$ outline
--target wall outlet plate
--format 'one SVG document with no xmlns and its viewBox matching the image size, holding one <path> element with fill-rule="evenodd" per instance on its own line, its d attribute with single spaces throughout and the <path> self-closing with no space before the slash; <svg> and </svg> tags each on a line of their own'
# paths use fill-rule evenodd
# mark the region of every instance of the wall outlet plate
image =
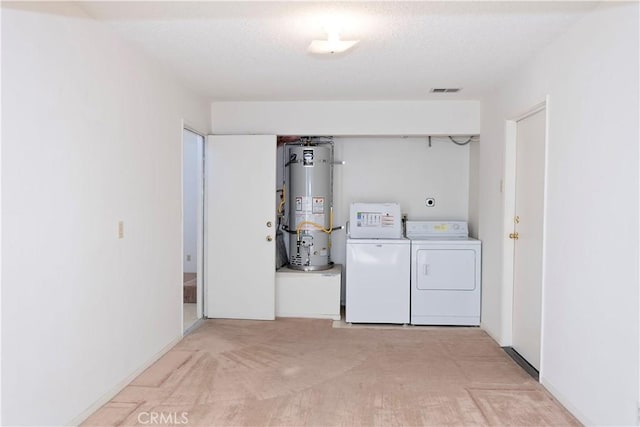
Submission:
<svg viewBox="0 0 640 427">
<path fill-rule="evenodd" d="M 425 201 L 425 205 L 428 207 L 434 207 L 435 205 L 435 198 L 427 198 Z"/>
</svg>

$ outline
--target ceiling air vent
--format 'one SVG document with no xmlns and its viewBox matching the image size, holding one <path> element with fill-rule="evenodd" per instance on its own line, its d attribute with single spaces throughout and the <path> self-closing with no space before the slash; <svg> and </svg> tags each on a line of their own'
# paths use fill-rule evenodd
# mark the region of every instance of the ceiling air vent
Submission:
<svg viewBox="0 0 640 427">
<path fill-rule="evenodd" d="M 433 88 L 429 91 L 432 93 L 455 93 L 460 91 L 462 89 L 458 88 Z"/>
</svg>

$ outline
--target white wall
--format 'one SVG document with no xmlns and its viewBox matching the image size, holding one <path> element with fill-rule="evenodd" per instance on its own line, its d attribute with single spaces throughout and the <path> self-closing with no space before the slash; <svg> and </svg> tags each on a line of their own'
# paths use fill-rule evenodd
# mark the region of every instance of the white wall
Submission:
<svg viewBox="0 0 640 427">
<path fill-rule="evenodd" d="M 337 136 L 356 135 L 467 135 L 479 133 L 480 124 L 479 101 L 376 101 L 295 102 L 213 102 L 211 107 L 212 121 L 212 131 L 217 134 L 251 134 L 304 135 L 332 135 Z"/>
<path fill-rule="evenodd" d="M 74 4 L 3 4 L 2 16 L 2 256 L 2 425 L 65 425 L 72 422 L 182 334 L 181 299 L 181 145 L 183 117 L 195 127 L 208 131 L 209 104 L 182 89 L 171 77 L 120 40 L 104 26 L 84 17 Z M 124 220 L 124 240 L 117 239 L 117 221 Z"/>
<path fill-rule="evenodd" d="M 336 166 L 334 170 L 334 221 L 339 225 L 344 225 L 348 219 L 350 202 L 398 202 L 409 219 L 441 219 L 466 220 L 468 212 L 469 186 L 469 145 L 458 146 L 442 138 L 435 139 L 430 148 L 426 138 L 374 137 L 335 137 L 335 157 L 337 161 L 343 160 L 346 164 Z M 346 245 L 345 234 L 343 230 L 333 235 L 332 259 L 336 262 L 344 263 Z M 425 200 L 428 196 L 436 199 L 436 205 L 432 207 L 425 207 Z"/>
<path fill-rule="evenodd" d="M 198 214 L 200 183 L 202 176 L 203 144 L 202 137 L 192 132 L 185 130 L 183 134 L 183 249 L 183 272 L 197 273 L 197 250 Z"/>
<path fill-rule="evenodd" d="M 480 147 L 480 237 L 483 241 L 483 327 L 504 344 L 510 344 L 510 304 L 500 271 L 505 236 L 502 227 L 503 197 L 499 189 L 504 168 L 505 120 L 523 112 L 549 95 L 548 176 L 543 323 L 541 382 L 584 423 L 599 425 L 634 425 L 638 423 L 639 360 L 638 347 L 638 203 L 639 31 L 637 3 L 603 4 L 572 27 L 482 103 L 482 143 Z"/>
<path fill-rule="evenodd" d="M 3 135 L 2 126 L 2 102 L 0 102 L 0 216 L 3 211 L 2 206 L 2 151 L 1 147 L 2 143 L 2 139 L 1 135 Z M 2 244 L 0 244 L 0 335 L 2 330 L 2 294 L 1 290 L 3 286 L 2 277 L 3 277 L 2 270 L 3 257 L 2 256 Z M 2 371 L 1 366 L 2 354 L 2 340 L 0 336 L 0 423 L 2 425 L 2 403 L 3 399 L 2 392 Z M 3 100 L 2 91 L 2 74 L 1 59 L 0 61 L 0 100 Z M 2 46 L 2 27 L 1 23 L 2 15 L 2 7 L 0 7 L 0 46 Z M 2 222 L 0 219 L 0 242 L 2 242 Z"/>
</svg>

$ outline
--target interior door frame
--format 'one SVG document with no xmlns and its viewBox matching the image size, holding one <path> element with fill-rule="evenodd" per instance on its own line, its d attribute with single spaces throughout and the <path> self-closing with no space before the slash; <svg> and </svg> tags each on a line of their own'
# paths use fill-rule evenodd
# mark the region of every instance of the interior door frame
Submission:
<svg viewBox="0 0 640 427">
<path fill-rule="evenodd" d="M 509 238 L 509 234 L 513 232 L 515 212 L 516 190 L 516 150 L 518 122 L 544 110 L 545 114 L 544 171 L 542 249 L 542 259 L 541 319 L 540 352 L 540 379 L 543 379 L 544 359 L 544 333 L 545 319 L 544 312 L 546 273 L 547 212 L 548 190 L 548 159 L 550 98 L 547 94 L 543 100 L 533 105 L 525 111 L 513 116 L 505 121 L 505 156 L 503 186 L 504 199 L 503 214 L 503 251 L 502 270 L 503 286 L 502 303 L 503 325 L 505 329 L 503 335 L 506 345 L 511 346 L 513 342 L 513 312 L 515 241 Z"/>
<path fill-rule="evenodd" d="M 184 120 L 182 121 L 182 132 L 187 131 L 191 132 L 197 135 L 201 138 L 201 151 L 202 155 L 201 162 L 201 173 L 199 179 L 197 218 L 197 241 L 196 268 L 197 272 L 196 279 L 196 316 L 198 321 L 188 329 L 192 329 L 204 318 L 206 299 L 204 293 L 204 257 L 205 253 L 204 242 L 204 205 L 205 155 L 206 133 L 199 130 Z M 184 225 L 181 230 L 181 266 L 182 264 L 183 251 L 184 243 Z M 181 177 L 183 176 L 184 170 L 184 159 L 181 153 Z M 183 154 L 184 140 L 183 138 L 181 148 Z M 182 223 L 184 223 L 184 213 L 182 210 Z M 182 327 L 184 335 L 184 324 Z M 184 317 L 184 313 L 182 313 L 182 318 Z M 181 192 L 183 187 L 181 184 Z M 182 208 L 184 206 L 182 201 Z"/>
</svg>

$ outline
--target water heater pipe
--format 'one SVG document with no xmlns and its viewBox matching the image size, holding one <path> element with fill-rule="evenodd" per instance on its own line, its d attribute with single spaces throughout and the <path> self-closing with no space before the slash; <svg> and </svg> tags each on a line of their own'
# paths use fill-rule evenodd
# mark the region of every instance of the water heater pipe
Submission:
<svg viewBox="0 0 640 427">
<path fill-rule="evenodd" d="M 300 240 L 301 227 L 305 225 L 310 225 L 322 231 L 327 234 L 331 234 L 333 230 L 333 207 L 331 207 L 329 217 L 329 226 L 326 230 L 322 225 L 309 221 L 304 221 L 299 223 L 296 228 L 297 240 Z"/>
</svg>

